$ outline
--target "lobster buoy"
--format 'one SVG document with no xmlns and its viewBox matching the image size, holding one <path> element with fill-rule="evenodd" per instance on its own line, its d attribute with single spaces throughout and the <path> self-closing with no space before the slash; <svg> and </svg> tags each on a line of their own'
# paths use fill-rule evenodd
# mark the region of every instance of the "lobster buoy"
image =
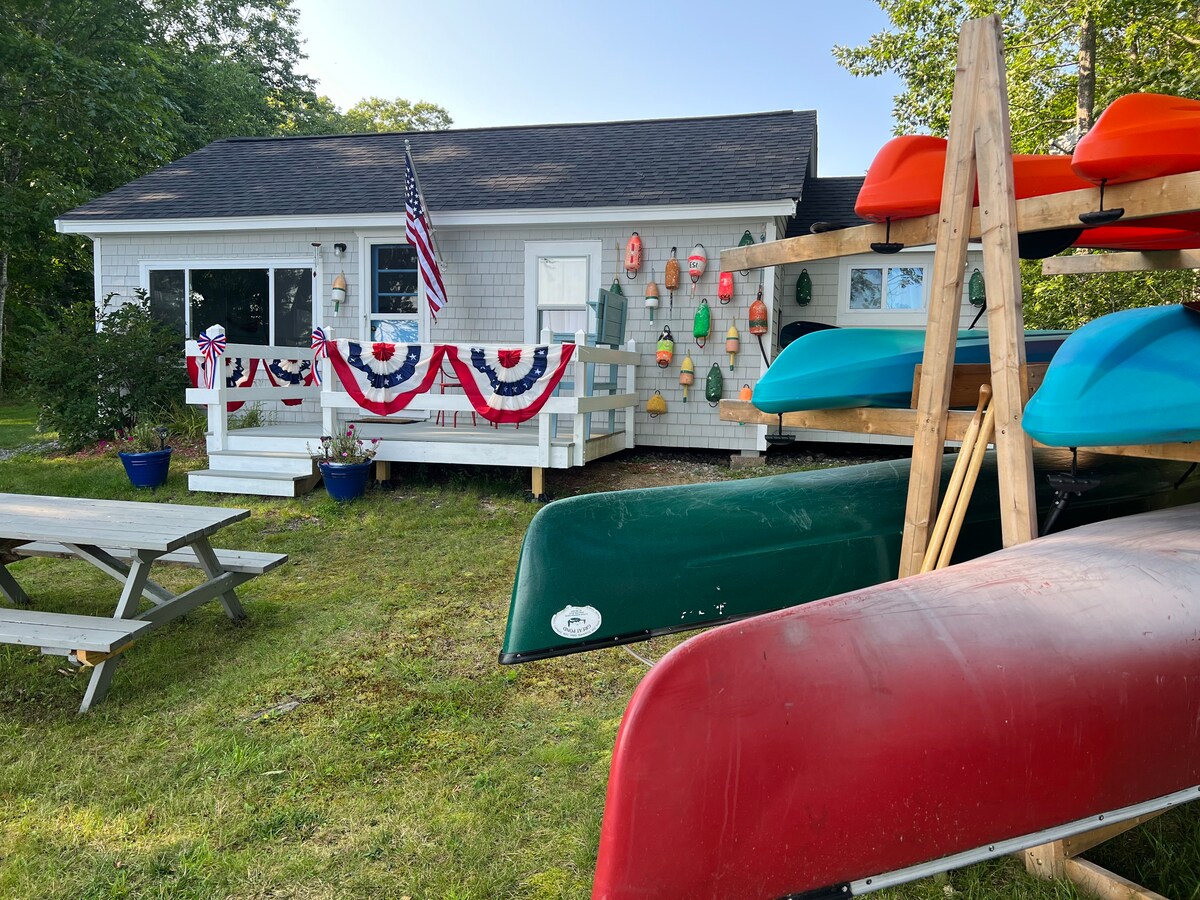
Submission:
<svg viewBox="0 0 1200 900">
<path fill-rule="evenodd" d="M 706 298 L 702 298 L 701 304 L 694 315 L 693 328 L 693 335 L 698 346 L 703 348 L 711 329 L 711 313 Z"/>
<path fill-rule="evenodd" d="M 614 280 L 610 286 L 609 290 L 611 293 L 623 296 L 623 290 L 618 278 L 614 276 Z"/>
<path fill-rule="evenodd" d="M 654 310 L 660 306 L 660 296 L 659 289 L 654 279 L 653 272 L 651 268 L 649 279 L 645 289 L 644 295 L 646 308 L 649 310 L 649 318 L 650 322 L 654 322 Z"/>
<path fill-rule="evenodd" d="M 648 400 L 646 406 L 646 410 L 651 419 L 667 412 L 667 407 L 666 402 L 660 391 L 655 390 L 653 394 Z"/>
<path fill-rule="evenodd" d="M 635 278 L 642 265 L 642 258 L 643 248 L 641 238 L 637 232 L 634 231 L 627 244 L 624 265 L 627 277 L 631 280 Z"/>
<path fill-rule="evenodd" d="M 739 392 L 739 396 L 738 397 L 739 401 L 748 402 L 752 400 L 752 389 L 748 383 L 743 385 Z"/>
<path fill-rule="evenodd" d="M 755 240 L 748 229 L 746 229 L 738 243 L 738 247 L 743 247 L 755 245 Z M 740 273 L 745 277 L 749 275 L 750 269 L 740 270 Z"/>
<path fill-rule="evenodd" d="M 679 288 L 680 280 L 680 267 L 677 257 L 677 247 L 672 247 L 670 257 L 665 265 L 664 284 L 670 295 L 670 300 L 673 306 L 673 291 Z"/>
<path fill-rule="evenodd" d="M 723 376 L 718 363 L 713 363 L 706 378 L 705 389 L 705 396 L 710 406 L 716 406 L 720 401 L 723 390 Z"/>
<path fill-rule="evenodd" d="M 984 279 L 979 269 L 975 268 L 973 273 L 970 277 L 968 285 L 968 295 L 970 303 L 975 307 L 980 308 L 986 306 L 986 292 Z"/>
<path fill-rule="evenodd" d="M 751 334 L 758 335 L 764 334 L 768 331 L 769 321 L 769 314 L 765 303 L 762 298 L 762 290 L 760 287 L 755 300 L 748 311 L 749 329 Z"/>
<path fill-rule="evenodd" d="M 674 345 L 673 336 L 669 325 L 664 327 L 658 338 L 656 348 L 656 359 L 657 365 L 661 368 L 666 368 L 672 363 Z"/>
<path fill-rule="evenodd" d="M 690 355 L 686 355 L 681 365 L 681 371 L 679 377 L 679 383 L 683 388 L 683 402 L 687 403 L 688 395 L 688 389 L 694 382 L 695 378 L 694 365 Z"/>
<path fill-rule="evenodd" d="M 740 341 L 739 334 L 735 325 L 731 324 L 726 335 L 725 351 L 729 354 L 730 366 L 731 372 L 734 368 L 734 357 L 739 352 L 740 346 Z"/>
<path fill-rule="evenodd" d="M 688 268 L 689 274 L 692 284 L 692 293 L 695 294 L 695 285 L 702 277 L 707 265 L 707 258 L 705 250 L 702 244 L 697 243 L 688 258 Z"/>
<path fill-rule="evenodd" d="M 810 304 L 812 293 L 812 281 L 805 267 L 799 275 L 796 283 L 795 298 L 798 305 L 803 306 Z"/>
<path fill-rule="evenodd" d="M 734 289 L 732 274 L 731 272 L 722 271 L 719 276 L 718 289 L 718 299 L 722 305 L 728 304 L 733 299 Z"/>
</svg>

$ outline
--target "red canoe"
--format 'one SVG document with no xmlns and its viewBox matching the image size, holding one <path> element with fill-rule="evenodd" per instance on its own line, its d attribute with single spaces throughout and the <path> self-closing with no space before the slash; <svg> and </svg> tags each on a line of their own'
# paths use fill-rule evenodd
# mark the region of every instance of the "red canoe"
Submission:
<svg viewBox="0 0 1200 900">
<path fill-rule="evenodd" d="M 870 166 L 854 208 L 860 217 L 877 223 L 938 213 L 946 153 L 946 141 L 941 138 L 917 135 L 894 138 L 881 149 Z M 1192 249 L 1200 246 L 1200 212 L 1134 220 L 1082 230 L 1076 237 L 1071 231 L 1061 245 L 1050 239 L 1049 252 L 1058 252 L 1068 246 L 1097 249 L 1138 250 Z M 1095 187 L 1093 183 L 1077 175 L 1072 167 L 1073 157 L 1062 155 L 1014 155 L 1014 186 L 1017 199 Z M 1032 236 L 1023 235 L 1031 249 L 1022 248 L 1022 255 L 1035 257 L 1047 254 L 1039 251 Z"/>
<path fill-rule="evenodd" d="M 593 900 L 722 899 L 852 896 L 1057 839 L 1200 797 L 1200 641 L 1200 503 L 1081 527 L 949 568 L 720 627 L 681 644 L 650 671 L 630 701 L 617 737 L 600 840 Z"/>
<path fill-rule="evenodd" d="M 1078 176 L 1094 183 L 1116 184 L 1181 173 L 1200 169 L 1200 100 L 1157 94 L 1128 94 L 1113 101 L 1097 120 L 1092 128 L 1079 142 L 1072 157 L 1072 168 Z"/>
</svg>

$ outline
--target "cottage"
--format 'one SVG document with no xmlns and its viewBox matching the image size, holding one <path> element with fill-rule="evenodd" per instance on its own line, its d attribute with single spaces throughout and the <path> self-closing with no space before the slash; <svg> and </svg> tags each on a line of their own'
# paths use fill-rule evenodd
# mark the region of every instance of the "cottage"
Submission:
<svg viewBox="0 0 1200 900">
<path fill-rule="evenodd" d="M 194 391 L 189 399 L 220 404 L 210 415 L 211 470 L 191 476 L 195 489 L 292 493 L 309 479 L 304 447 L 341 420 L 357 419 L 384 441 L 380 459 L 527 465 L 534 469 L 565 467 L 633 445 L 720 449 L 753 456 L 766 450 L 765 427 L 723 423 L 704 397 L 705 375 L 718 366 L 727 398 L 755 380 L 799 323 L 922 326 L 933 249 L 807 264 L 811 292 L 796 293 L 801 266 L 734 275 L 731 301 L 718 300 L 719 251 L 745 240 L 770 240 L 807 231 L 813 223 L 856 224 L 852 206 L 862 178 L 817 178 L 817 122 L 813 110 L 720 117 L 316 137 L 223 139 L 59 217 L 57 228 L 93 239 L 96 302 L 145 290 L 156 313 L 190 339 L 214 323 L 224 326 L 232 354 L 262 353 L 262 366 L 289 353 L 311 360 L 311 329 L 319 326 L 333 339 L 404 344 L 515 347 L 584 337 L 558 395 L 534 421 L 518 426 L 482 421 L 445 365 L 426 391 L 386 421 L 360 408 L 335 382 L 287 394 L 293 405 L 271 410 L 271 429 L 226 430 L 226 405 L 233 400 L 273 397 L 267 378 L 220 395 Z M 408 141 L 444 263 L 447 306 L 433 317 L 414 249 L 405 241 L 405 146 Z M 606 323 L 616 349 L 597 350 L 598 296 L 616 279 L 627 301 L 624 321 Z M 761 290 L 771 326 L 760 347 L 748 330 L 747 311 Z M 665 325 L 676 338 L 674 361 L 664 369 L 655 364 L 655 342 Z M 643 245 L 643 265 L 635 274 L 623 271 L 625 244 L 636 230 Z M 706 301 L 713 321 L 707 342 L 693 339 L 693 313 Z M 693 286 L 686 259 L 697 243 L 707 250 L 708 267 Z M 685 404 L 678 374 L 685 354 L 695 363 L 696 381 Z M 683 266 L 681 285 L 669 293 L 663 270 L 673 254 Z M 661 307 L 650 311 L 643 301 L 651 276 L 661 288 Z M 667 401 L 667 413 L 650 417 L 644 407 L 656 391 Z M 733 325 L 742 345 L 731 366 L 724 339 Z M 806 431 L 806 439 L 855 439 Z"/>
</svg>

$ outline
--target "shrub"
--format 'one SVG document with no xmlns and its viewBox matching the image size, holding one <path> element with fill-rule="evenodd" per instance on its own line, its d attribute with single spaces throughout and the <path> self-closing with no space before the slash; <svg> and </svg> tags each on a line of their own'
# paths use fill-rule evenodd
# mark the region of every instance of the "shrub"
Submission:
<svg viewBox="0 0 1200 900">
<path fill-rule="evenodd" d="M 111 293 L 98 311 L 90 301 L 77 302 L 64 311 L 57 330 L 42 333 L 32 342 L 28 389 L 32 399 L 39 405 L 42 428 L 58 431 L 60 444 L 71 451 L 130 429 L 137 422 L 166 418 L 169 408 L 182 398 L 187 385 L 180 335 L 152 317 L 144 291 L 139 291 L 136 300 L 113 306 Z"/>
</svg>

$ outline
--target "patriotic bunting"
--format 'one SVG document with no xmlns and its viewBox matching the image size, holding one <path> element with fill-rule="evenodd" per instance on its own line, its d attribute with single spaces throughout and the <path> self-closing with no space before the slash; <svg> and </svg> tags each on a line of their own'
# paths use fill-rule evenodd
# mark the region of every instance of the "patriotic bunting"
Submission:
<svg viewBox="0 0 1200 900">
<path fill-rule="evenodd" d="M 458 346 L 446 345 L 445 350 L 463 388 L 476 412 L 494 423 L 520 423 L 536 416 L 561 381 L 575 349 L 574 343 L 549 346 L 528 346 L 506 349 L 470 347 L 468 360 L 460 359 Z"/>
<path fill-rule="evenodd" d="M 414 396 L 426 392 L 437 374 L 445 347 L 441 345 L 416 344 L 402 345 L 381 342 L 366 344 L 345 340 L 326 341 L 326 350 L 342 385 L 360 407 L 378 415 L 389 415 L 407 406 Z"/>
<path fill-rule="evenodd" d="M 226 388 L 241 388 L 251 386 L 256 376 L 259 360 L 254 358 L 246 360 L 241 358 L 217 357 L 223 359 L 226 372 Z M 192 387 L 200 387 L 202 382 L 205 387 L 211 388 L 215 380 L 215 366 L 210 366 L 206 358 L 189 356 L 186 360 L 187 373 Z M 228 402 L 228 412 L 235 412 L 244 405 L 244 401 Z"/>
<path fill-rule="evenodd" d="M 315 379 L 313 364 L 307 360 L 264 359 L 263 361 L 268 380 L 275 387 L 311 385 Z M 285 405 L 296 406 L 303 402 L 303 398 L 289 398 L 282 401 Z"/>
</svg>

